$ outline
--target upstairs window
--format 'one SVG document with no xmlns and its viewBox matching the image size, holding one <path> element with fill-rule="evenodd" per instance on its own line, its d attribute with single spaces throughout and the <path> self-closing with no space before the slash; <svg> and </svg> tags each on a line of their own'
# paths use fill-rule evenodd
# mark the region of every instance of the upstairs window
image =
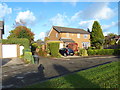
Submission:
<svg viewBox="0 0 120 90">
<path fill-rule="evenodd" d="M 84 34 L 84 37 L 85 39 L 89 37 L 88 36 L 87 34 Z"/>
<path fill-rule="evenodd" d="M 66 33 L 66 37 L 69 37 L 69 33 Z"/>
<path fill-rule="evenodd" d="M 56 38 L 58 38 L 58 33 L 56 33 Z"/>
<path fill-rule="evenodd" d="M 80 34 L 77 34 L 77 38 L 80 38 Z"/>
</svg>

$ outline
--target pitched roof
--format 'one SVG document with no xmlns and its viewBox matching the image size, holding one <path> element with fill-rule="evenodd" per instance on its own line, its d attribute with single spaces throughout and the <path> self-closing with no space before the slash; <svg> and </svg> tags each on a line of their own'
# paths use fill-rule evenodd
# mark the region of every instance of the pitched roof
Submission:
<svg viewBox="0 0 120 90">
<path fill-rule="evenodd" d="M 4 21 L 0 21 L 0 29 L 2 30 L 2 34 L 4 34 Z"/>
<path fill-rule="evenodd" d="M 53 26 L 53 28 L 57 31 L 61 33 L 75 33 L 86 34 L 90 34 L 90 33 L 82 29 L 73 28 L 63 27 L 57 26 Z"/>
</svg>

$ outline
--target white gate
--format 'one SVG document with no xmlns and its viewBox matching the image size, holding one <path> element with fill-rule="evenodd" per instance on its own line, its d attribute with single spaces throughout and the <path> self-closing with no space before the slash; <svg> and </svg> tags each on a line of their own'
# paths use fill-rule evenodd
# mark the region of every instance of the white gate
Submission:
<svg viewBox="0 0 120 90">
<path fill-rule="evenodd" d="M 2 45 L 2 57 L 4 58 L 8 58 L 17 57 L 17 45 L 15 44 L 11 44 L 13 45 L 7 44 L 9 45 Z"/>
</svg>

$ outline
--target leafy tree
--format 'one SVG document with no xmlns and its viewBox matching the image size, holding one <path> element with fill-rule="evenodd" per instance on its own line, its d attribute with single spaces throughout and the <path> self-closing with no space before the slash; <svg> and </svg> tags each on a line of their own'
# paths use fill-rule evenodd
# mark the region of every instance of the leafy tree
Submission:
<svg viewBox="0 0 120 90">
<path fill-rule="evenodd" d="M 113 33 L 108 33 L 110 34 L 107 34 L 107 36 L 114 37 L 118 35 Z"/>
<path fill-rule="evenodd" d="M 103 47 L 104 42 L 104 38 L 105 38 L 102 31 L 101 26 L 98 21 L 94 21 L 92 28 L 91 37 L 91 44 L 92 46 L 100 49 L 101 47 L 102 45 Z"/>
<path fill-rule="evenodd" d="M 111 33 L 110 33 L 106 35 L 108 36 L 105 37 L 105 43 L 103 44 L 108 45 L 115 45 L 116 44 L 116 40 L 113 39 L 117 36 L 117 34 Z"/>
<path fill-rule="evenodd" d="M 30 31 L 32 30 L 30 29 L 25 26 L 17 26 L 13 31 L 12 29 L 9 33 L 11 34 L 7 37 L 8 39 L 13 38 L 27 38 L 30 42 L 34 40 L 34 33 Z"/>
</svg>

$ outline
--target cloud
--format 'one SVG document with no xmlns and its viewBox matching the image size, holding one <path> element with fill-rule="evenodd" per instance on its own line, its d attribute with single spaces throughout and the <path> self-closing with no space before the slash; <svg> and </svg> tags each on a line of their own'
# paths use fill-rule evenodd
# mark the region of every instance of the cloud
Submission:
<svg viewBox="0 0 120 90">
<path fill-rule="evenodd" d="M 106 36 L 110 33 L 112 33 L 114 32 L 103 32 L 104 36 Z M 119 35 L 118 34 L 118 33 L 114 33 L 115 34 Z"/>
<path fill-rule="evenodd" d="M 89 28 L 91 32 L 92 28 L 92 26 L 95 20 L 89 20 L 87 21 L 80 21 L 79 23 L 80 27 L 81 27 L 86 29 Z"/>
<path fill-rule="evenodd" d="M 109 25 L 101 25 L 103 30 L 106 31 L 112 27 L 118 26 L 118 22 L 113 22 Z"/>
<path fill-rule="evenodd" d="M 51 25 L 64 26 L 70 25 L 69 24 L 69 19 L 64 13 L 63 15 L 58 13 L 57 15 L 53 17 L 49 20 Z"/>
<path fill-rule="evenodd" d="M 42 39 L 40 40 L 44 40 L 45 34 L 46 36 L 45 32 L 40 32 L 39 34 L 35 34 L 35 40 Z"/>
<path fill-rule="evenodd" d="M 28 10 L 27 11 L 21 12 L 19 12 L 17 16 L 15 21 L 18 23 L 23 24 L 23 23 L 31 26 L 32 25 L 33 25 L 36 19 L 36 18 L 33 13 L 34 12 L 32 12 Z"/>
<path fill-rule="evenodd" d="M 3 18 L 7 15 L 12 13 L 12 8 L 10 8 L 6 5 L 8 4 L 3 3 L 2 5 L 0 2 L 0 18 Z"/>
<path fill-rule="evenodd" d="M 79 19 L 85 20 L 90 19 L 96 19 L 103 20 L 112 18 L 115 14 L 113 13 L 115 13 L 114 10 L 109 7 L 109 3 L 105 2 L 98 2 L 94 3 L 84 10 L 83 11 L 79 11 L 72 16 L 71 20 L 74 21 L 78 20 Z"/>
</svg>

